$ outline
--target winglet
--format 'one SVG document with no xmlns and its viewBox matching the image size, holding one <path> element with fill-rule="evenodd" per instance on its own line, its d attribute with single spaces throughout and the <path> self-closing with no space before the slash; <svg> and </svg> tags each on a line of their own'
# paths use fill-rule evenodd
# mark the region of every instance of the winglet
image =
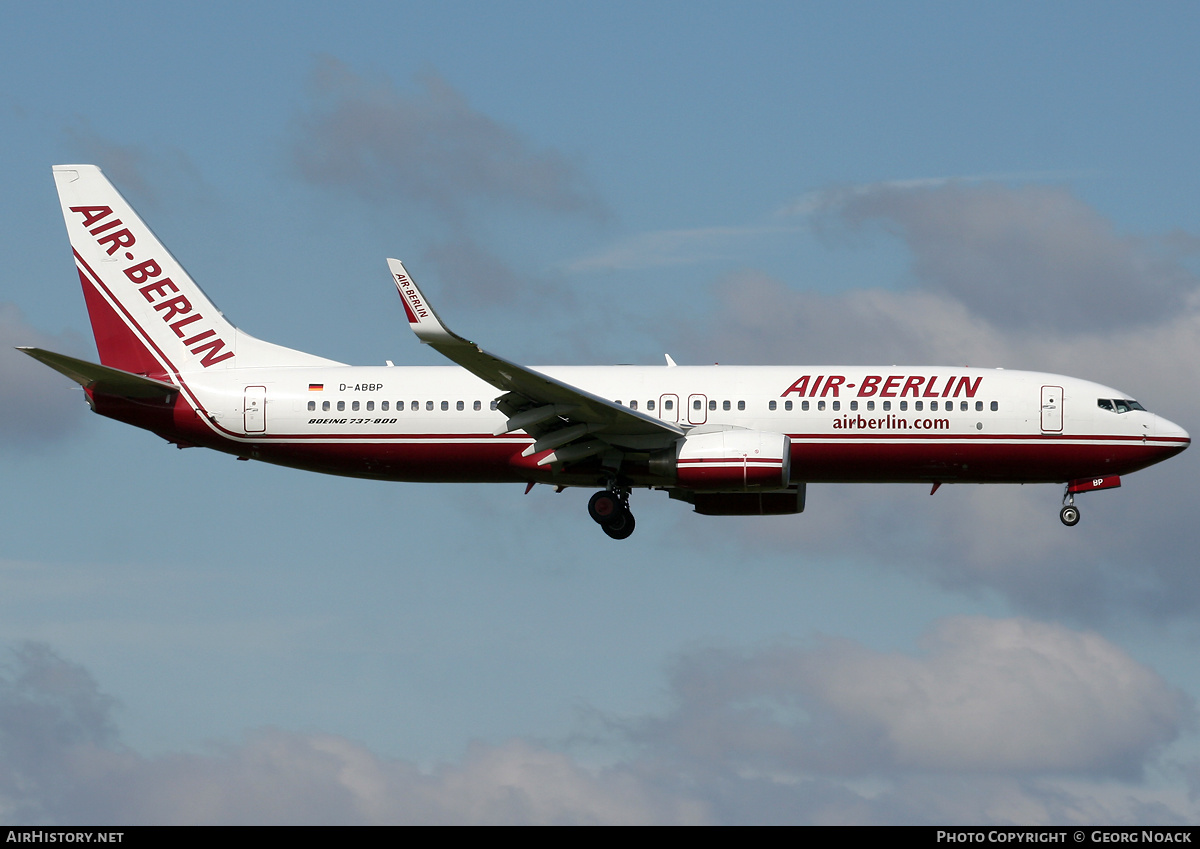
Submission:
<svg viewBox="0 0 1200 849">
<path fill-rule="evenodd" d="M 442 322 L 399 260 L 388 258 L 388 264 L 411 327 L 421 342 L 435 346 L 473 344 L 451 332 Z"/>
</svg>

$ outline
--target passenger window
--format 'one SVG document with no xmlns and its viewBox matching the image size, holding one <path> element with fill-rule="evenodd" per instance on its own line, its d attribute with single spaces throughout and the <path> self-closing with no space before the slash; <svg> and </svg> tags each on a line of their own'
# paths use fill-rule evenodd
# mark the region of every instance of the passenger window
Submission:
<svg viewBox="0 0 1200 849">
<path fill-rule="evenodd" d="M 440 407 L 442 411 L 448 411 L 449 407 L 449 402 L 444 400 L 440 402 Z"/>
<path fill-rule="evenodd" d="M 463 411 L 465 408 L 464 402 L 460 400 L 456 402 L 456 411 Z"/>
<path fill-rule="evenodd" d="M 901 400 L 899 403 L 899 411 L 907 411 L 908 407 L 908 402 L 905 400 Z"/>
<path fill-rule="evenodd" d="M 434 410 L 434 401 L 430 400 L 426 402 L 426 411 L 430 411 Z"/>
<path fill-rule="evenodd" d="M 722 404 L 722 408 L 724 411 L 728 411 L 731 409 L 731 405 L 730 401 L 726 400 Z"/>
<path fill-rule="evenodd" d="M 337 401 L 337 410 L 340 412 L 345 410 L 345 401 Z"/>
<path fill-rule="evenodd" d="M 669 411 L 673 410 L 673 400 L 668 399 L 664 402 L 664 406 L 665 410 Z"/>
<path fill-rule="evenodd" d="M 366 411 L 373 411 L 375 406 L 374 401 L 367 401 L 366 404 Z"/>
<path fill-rule="evenodd" d="M 886 400 L 882 402 L 882 407 L 883 411 L 891 411 L 891 400 Z"/>
<path fill-rule="evenodd" d="M 938 402 L 935 400 L 930 402 L 930 411 L 938 411 Z"/>
<path fill-rule="evenodd" d="M 647 411 L 655 411 L 655 401 L 650 399 L 647 403 Z"/>
<path fill-rule="evenodd" d="M 840 401 L 834 400 L 832 403 L 832 411 L 840 411 Z"/>
<path fill-rule="evenodd" d="M 982 401 L 978 401 L 975 403 L 975 407 L 976 411 L 982 411 L 984 407 L 984 406 Z"/>
<path fill-rule="evenodd" d="M 997 401 L 993 401 L 991 402 L 990 403 L 990 407 L 991 411 L 998 411 L 998 403 Z"/>
<path fill-rule="evenodd" d="M 381 411 L 385 412 L 389 410 L 389 402 L 384 400 L 381 404 Z"/>
<path fill-rule="evenodd" d="M 737 408 L 740 412 L 745 410 L 745 401 L 743 400 L 739 400 L 738 402 Z"/>
<path fill-rule="evenodd" d="M 702 409 L 702 404 L 700 400 L 696 399 L 693 403 L 693 409 L 698 411 Z"/>
<path fill-rule="evenodd" d="M 419 411 L 420 407 L 419 402 L 415 400 L 410 402 L 410 411 Z"/>
<path fill-rule="evenodd" d="M 330 410 L 330 402 L 325 400 L 322 404 L 322 411 L 326 411 L 326 412 Z"/>
<path fill-rule="evenodd" d="M 852 411 L 858 411 L 858 402 L 855 400 L 851 400 L 849 409 Z"/>
<path fill-rule="evenodd" d="M 307 405 L 308 411 L 316 411 L 316 401 L 309 401 Z"/>
<path fill-rule="evenodd" d="M 774 411 L 777 409 L 777 403 L 774 399 L 769 402 L 769 410 Z"/>
<path fill-rule="evenodd" d="M 914 411 L 923 411 L 923 401 L 918 400 L 914 402 Z"/>
<path fill-rule="evenodd" d="M 869 411 L 874 411 L 875 407 L 875 402 L 872 400 L 868 400 L 866 404 L 866 409 Z"/>
<path fill-rule="evenodd" d="M 962 401 L 960 404 L 960 411 L 968 411 L 968 406 L 969 406 L 967 401 Z"/>
<path fill-rule="evenodd" d="M 481 411 L 481 402 L 477 399 L 473 404 L 473 411 Z"/>
<path fill-rule="evenodd" d="M 357 401 L 353 401 L 351 407 L 352 411 L 358 411 L 360 407 L 360 402 L 356 400 Z"/>
<path fill-rule="evenodd" d="M 785 411 L 792 411 L 793 407 L 793 402 L 790 400 L 786 400 L 784 405 Z"/>
<path fill-rule="evenodd" d="M 637 410 L 638 408 L 638 402 L 635 400 L 631 400 L 629 405 L 631 410 Z"/>
<path fill-rule="evenodd" d="M 818 411 L 824 411 L 826 407 L 826 402 L 823 400 L 819 400 L 817 407 Z"/>
<path fill-rule="evenodd" d="M 802 400 L 801 405 L 802 411 L 810 411 L 810 402 L 807 400 Z"/>
<path fill-rule="evenodd" d="M 710 400 L 708 403 L 708 408 L 711 412 L 716 410 L 717 404 L 715 400 Z M 725 408 L 728 409 L 728 407 Z"/>
<path fill-rule="evenodd" d="M 490 403 L 490 410 L 494 411 L 498 410 L 498 401 L 493 399 Z"/>
</svg>

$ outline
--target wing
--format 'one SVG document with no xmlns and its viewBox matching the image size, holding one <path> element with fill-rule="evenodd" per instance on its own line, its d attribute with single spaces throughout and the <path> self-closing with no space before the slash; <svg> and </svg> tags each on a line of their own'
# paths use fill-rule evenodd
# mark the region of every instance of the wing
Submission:
<svg viewBox="0 0 1200 849">
<path fill-rule="evenodd" d="M 388 259 L 389 267 L 411 326 L 419 340 L 504 393 L 498 406 L 509 418 L 498 434 L 524 429 L 537 440 L 526 450 L 525 457 L 550 450 L 551 454 L 539 459 L 538 465 L 570 462 L 605 452 L 612 448 L 645 451 L 668 446 L 685 433 L 681 427 L 618 404 L 529 368 L 494 355 L 449 330 L 417 287 L 399 260 Z"/>
</svg>

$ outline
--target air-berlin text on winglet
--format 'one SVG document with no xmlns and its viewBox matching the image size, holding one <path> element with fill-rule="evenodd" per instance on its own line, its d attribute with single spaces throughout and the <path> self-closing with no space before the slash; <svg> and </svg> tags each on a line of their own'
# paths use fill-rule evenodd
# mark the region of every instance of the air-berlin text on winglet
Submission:
<svg viewBox="0 0 1200 849">
<path fill-rule="evenodd" d="M 203 315 L 195 311 L 187 297 L 178 293 L 178 288 L 169 277 L 161 277 L 162 269 L 153 258 L 122 269 L 125 276 L 137 286 L 138 290 L 193 355 L 202 356 L 201 365 L 206 368 L 233 357 L 236 352 L 226 349 L 226 344 L 214 330 L 192 325 L 204 321 Z M 83 216 L 82 224 L 110 257 L 122 248 L 131 248 L 136 242 L 136 236 L 126 227 L 117 230 L 123 223 L 108 206 L 77 206 L 69 209 Z M 124 255 L 127 260 L 133 260 L 133 253 L 127 250 Z"/>
<path fill-rule="evenodd" d="M 410 324 L 416 324 L 420 318 L 426 318 L 429 314 L 427 309 L 423 303 L 418 292 L 405 275 L 396 272 L 394 276 L 398 290 L 402 296 L 405 308 Z"/>
<path fill-rule="evenodd" d="M 965 376 L 917 375 L 867 375 L 859 385 L 847 383 L 844 375 L 819 375 L 814 378 L 810 375 L 805 375 L 794 381 L 779 397 L 795 394 L 801 397 L 840 397 L 840 388 L 857 389 L 856 397 L 896 397 L 941 398 L 962 396 L 974 398 L 984 377 L 976 377 L 972 380 Z"/>
</svg>

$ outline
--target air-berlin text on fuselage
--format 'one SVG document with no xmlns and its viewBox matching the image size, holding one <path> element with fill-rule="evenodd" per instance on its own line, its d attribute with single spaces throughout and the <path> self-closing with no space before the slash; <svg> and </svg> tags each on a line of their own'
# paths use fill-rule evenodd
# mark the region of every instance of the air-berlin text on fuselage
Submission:
<svg viewBox="0 0 1200 849">
<path fill-rule="evenodd" d="M 779 397 L 795 394 L 801 397 L 840 397 L 840 389 L 850 390 L 857 389 L 856 397 L 915 397 L 919 398 L 974 397 L 980 387 L 982 376 L 976 377 L 972 380 L 965 376 L 923 375 L 866 375 L 859 384 L 846 382 L 846 377 L 842 375 L 805 375 L 794 381 Z"/>
<path fill-rule="evenodd" d="M 201 365 L 206 368 L 233 357 L 235 352 L 226 348 L 226 344 L 212 328 L 204 329 L 204 316 L 195 310 L 187 297 L 179 293 L 177 286 L 169 277 L 162 277 L 162 270 L 156 260 L 150 259 L 131 265 L 123 270 L 125 275 L 160 315 L 163 322 L 182 340 L 182 344 L 194 355 L 201 356 Z M 123 248 L 132 248 L 137 239 L 108 206 L 78 206 L 69 209 L 83 216 L 82 224 L 110 257 Z M 134 260 L 133 252 L 127 250 L 124 255 L 127 260 Z"/>
</svg>

